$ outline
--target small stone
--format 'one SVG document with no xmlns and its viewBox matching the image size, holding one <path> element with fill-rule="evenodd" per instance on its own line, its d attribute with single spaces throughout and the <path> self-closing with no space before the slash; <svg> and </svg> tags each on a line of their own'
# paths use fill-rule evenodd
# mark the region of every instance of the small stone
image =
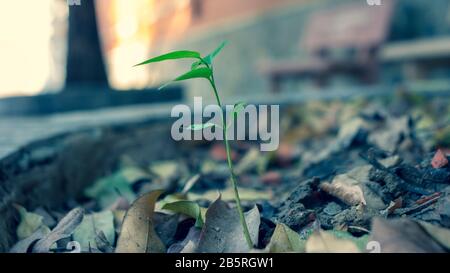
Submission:
<svg viewBox="0 0 450 273">
<path fill-rule="evenodd" d="M 297 203 L 297 204 L 284 208 L 281 213 L 279 213 L 278 217 L 278 221 L 286 225 L 292 229 L 297 231 L 308 224 L 311 220 L 311 217 L 310 217 L 313 212 L 312 210 L 305 209 L 305 208 L 301 203 Z"/>
<path fill-rule="evenodd" d="M 327 214 L 331 216 L 332 216 L 336 215 L 342 211 L 342 209 L 340 205 L 334 202 L 329 202 L 331 203 L 328 203 L 326 207 L 325 207 L 323 211 Z"/>
<path fill-rule="evenodd" d="M 444 167 L 447 165 L 448 165 L 448 160 L 445 154 L 439 149 L 434 156 L 431 162 L 432 167 L 436 169 Z"/>
</svg>

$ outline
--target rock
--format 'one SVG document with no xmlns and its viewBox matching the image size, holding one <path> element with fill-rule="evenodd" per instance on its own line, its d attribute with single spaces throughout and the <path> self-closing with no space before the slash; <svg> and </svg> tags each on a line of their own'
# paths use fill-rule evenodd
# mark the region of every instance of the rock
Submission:
<svg viewBox="0 0 450 273">
<path fill-rule="evenodd" d="M 304 205 L 308 206 L 309 204 L 314 202 L 314 188 L 318 188 L 317 187 L 320 181 L 317 179 L 313 178 L 299 183 L 285 201 L 284 203 L 287 205 L 299 203 L 301 203 Z"/>
<path fill-rule="evenodd" d="M 358 226 L 366 228 L 369 228 L 372 217 L 378 215 L 378 212 L 374 210 L 367 208 L 362 207 L 364 206 L 354 206 L 350 208 L 345 210 L 344 210 L 333 217 L 331 222 L 334 227 L 351 226 Z"/>
<path fill-rule="evenodd" d="M 341 212 L 342 210 L 341 206 L 338 204 L 334 202 L 331 202 L 327 204 L 327 205 L 323 210 L 323 212 L 330 216 L 333 216 Z"/>
<path fill-rule="evenodd" d="M 400 178 L 393 174 L 387 171 L 373 168 L 369 172 L 369 177 L 370 181 L 378 182 L 379 183 L 383 186 L 382 189 L 383 194 L 387 194 L 392 198 L 390 199 L 395 199 L 402 191 L 401 184 L 402 182 Z"/>
<path fill-rule="evenodd" d="M 305 209 L 305 206 L 300 203 L 296 203 L 286 207 L 283 207 L 280 212 L 276 218 L 276 222 L 279 222 L 284 224 L 296 231 L 300 230 L 300 229 L 308 224 L 312 220 L 313 212 L 312 210 Z"/>
</svg>

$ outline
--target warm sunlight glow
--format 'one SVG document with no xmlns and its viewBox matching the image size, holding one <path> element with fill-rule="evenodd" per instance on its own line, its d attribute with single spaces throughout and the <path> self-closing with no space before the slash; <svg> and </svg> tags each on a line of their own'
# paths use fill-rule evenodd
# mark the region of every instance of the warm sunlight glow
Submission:
<svg viewBox="0 0 450 273">
<path fill-rule="evenodd" d="M 110 83 L 115 88 L 121 89 L 136 88 L 142 88 L 154 84 L 161 80 L 159 76 L 158 70 L 152 70 L 152 74 L 146 69 L 134 69 L 133 65 L 142 60 L 148 58 L 155 43 L 163 43 L 166 39 L 170 39 L 182 36 L 190 22 L 190 13 L 186 13 L 190 0 L 175 0 L 171 1 L 153 0 L 137 0 L 133 1 L 125 0 L 98 0 L 97 3 L 99 19 L 107 63 Z"/>
<path fill-rule="evenodd" d="M 23 0 L 19 0 L 9 1 L 1 0 L 0 21 L 0 97 L 16 95 L 28 95 L 35 94 L 47 88 L 54 65 L 51 53 L 52 43 L 51 38 L 54 32 L 52 25 L 54 10 L 53 0 L 41 0 L 37 1 Z"/>
</svg>

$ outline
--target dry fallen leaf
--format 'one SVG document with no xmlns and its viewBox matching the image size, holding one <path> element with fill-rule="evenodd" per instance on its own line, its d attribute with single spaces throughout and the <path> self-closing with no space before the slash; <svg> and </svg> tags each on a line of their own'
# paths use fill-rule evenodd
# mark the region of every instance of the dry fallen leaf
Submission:
<svg viewBox="0 0 450 273">
<path fill-rule="evenodd" d="M 20 221 L 18 226 L 17 227 L 16 233 L 19 240 L 22 240 L 30 236 L 43 225 L 43 218 L 42 216 L 35 213 L 29 212 L 23 207 L 19 205 L 15 204 L 14 206 L 17 210 L 19 213 L 20 217 Z"/>
<path fill-rule="evenodd" d="M 158 253 L 165 252 L 165 247 L 161 240 L 157 235 L 154 229 L 153 220 L 154 209 L 156 201 L 161 194 L 163 192 L 159 190 L 150 192 L 140 197 L 131 205 L 130 209 L 126 212 L 117 244 L 116 253 Z"/>
<path fill-rule="evenodd" d="M 271 238 L 267 248 L 270 253 L 274 253 L 297 252 L 305 252 L 305 245 L 306 241 L 301 238 L 300 235 L 285 225 L 281 223 L 277 224 L 273 234 Z"/>
<path fill-rule="evenodd" d="M 40 253 L 45 253 L 49 252 L 50 248 L 53 244 L 61 239 L 70 237 L 74 231 L 82 221 L 84 217 L 84 210 L 81 208 L 76 208 L 67 213 L 61 220 L 52 231 L 45 236 L 37 242 L 33 248 L 33 252 Z"/>
<path fill-rule="evenodd" d="M 318 230 L 313 233 L 307 240 L 305 248 L 307 253 L 359 253 L 360 251 L 357 245 L 353 241 L 336 237 L 336 236 L 331 233 L 326 231 Z"/>
<path fill-rule="evenodd" d="M 352 206 L 361 204 L 366 205 L 366 200 L 365 200 L 363 191 L 360 185 L 360 182 L 347 176 L 346 174 L 341 174 L 343 175 L 338 175 L 333 179 L 332 183 L 322 183 L 320 186 L 321 189 L 327 193 L 339 199 L 347 204 Z"/>
<path fill-rule="evenodd" d="M 225 202 L 219 198 L 209 207 L 206 213 L 205 221 L 199 241 L 197 252 L 204 253 L 245 253 L 251 250 L 250 249 L 244 237 L 242 228 L 236 208 L 232 208 Z M 253 209 L 245 213 L 245 217 L 251 238 L 253 242 L 258 242 L 258 238 L 260 221 L 260 215 L 256 205 Z"/>
<path fill-rule="evenodd" d="M 110 244 L 113 244 L 115 240 L 115 235 L 113 213 L 108 210 L 102 212 L 90 214 L 85 216 L 83 220 L 80 224 L 75 230 L 73 234 L 73 239 L 81 245 L 82 251 L 88 251 L 93 248 L 99 249 L 98 248 L 96 241 L 98 235 L 101 231 L 107 239 Z"/>
<path fill-rule="evenodd" d="M 30 236 L 18 242 L 11 248 L 9 252 L 12 253 L 26 253 L 29 251 L 32 244 L 41 239 L 51 232 L 49 228 L 45 226 L 41 226 Z"/>
<path fill-rule="evenodd" d="M 265 200 L 270 200 L 272 197 L 272 191 L 261 191 L 250 189 L 244 188 L 240 188 L 239 191 L 240 199 L 244 201 Z M 193 201 L 204 200 L 208 200 L 214 202 L 217 198 L 219 194 L 219 190 L 210 190 L 201 194 L 189 193 L 187 195 L 187 199 Z M 234 196 L 234 191 L 232 187 L 229 187 L 224 190 L 220 190 L 221 199 L 224 201 L 233 201 L 235 197 Z"/>
<path fill-rule="evenodd" d="M 443 151 L 439 149 L 435 154 L 433 158 L 431 163 L 432 167 L 436 169 L 441 168 L 446 166 L 449 162 L 446 156 Z"/>
<path fill-rule="evenodd" d="M 154 229 L 157 235 L 167 248 L 172 244 L 177 231 L 180 219 L 180 215 L 176 214 L 166 214 L 158 212 L 154 212 L 153 219 Z"/>
<path fill-rule="evenodd" d="M 419 223 L 433 239 L 448 250 L 450 250 L 450 229 L 447 229 L 439 227 L 423 221 L 419 221 Z"/>
<path fill-rule="evenodd" d="M 418 223 L 406 218 L 402 218 L 393 220 L 388 220 L 378 217 L 373 219 L 372 226 L 372 233 L 369 241 L 374 241 L 379 243 L 381 252 L 384 253 L 439 253 L 444 252 L 444 249 L 431 238 Z"/>
<path fill-rule="evenodd" d="M 168 250 L 168 253 L 195 253 L 197 249 L 198 244 L 201 232 L 201 229 L 197 228 L 195 226 L 191 227 L 186 237 L 183 241 L 176 243 L 170 246 Z"/>
</svg>

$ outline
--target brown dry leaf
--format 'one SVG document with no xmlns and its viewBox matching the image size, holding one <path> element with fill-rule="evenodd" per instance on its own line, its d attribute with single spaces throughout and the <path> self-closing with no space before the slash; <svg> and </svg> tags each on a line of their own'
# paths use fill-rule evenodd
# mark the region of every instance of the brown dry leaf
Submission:
<svg viewBox="0 0 450 273">
<path fill-rule="evenodd" d="M 430 237 L 418 223 L 406 218 L 402 218 L 393 220 L 388 220 L 378 217 L 373 219 L 372 226 L 372 233 L 369 241 L 376 241 L 380 246 L 381 253 L 440 253 L 445 252 L 443 248 Z"/>
<path fill-rule="evenodd" d="M 215 202 L 211 204 L 206 213 L 205 222 L 199 240 L 197 252 L 204 253 L 247 253 L 250 249 L 243 235 L 243 229 L 239 219 L 238 213 L 236 209 L 231 207 L 219 198 Z M 260 215 L 256 205 L 253 209 L 245 213 L 245 218 L 249 231 L 252 242 L 256 243 L 258 240 L 260 220 Z"/>
<path fill-rule="evenodd" d="M 345 174 L 336 176 L 331 183 L 322 183 L 320 186 L 321 189 L 327 193 L 339 199 L 345 203 L 352 206 L 361 204 L 366 205 L 366 200 L 365 200 L 363 191 L 360 185 L 360 182 L 356 180 L 351 178 Z"/>
<path fill-rule="evenodd" d="M 299 252 L 301 253 L 305 251 L 305 243 L 306 241 L 301 238 L 299 234 L 291 229 L 287 226 L 279 222 L 276 227 L 267 248 L 270 253 L 274 253 Z"/>
<path fill-rule="evenodd" d="M 313 233 L 308 239 L 306 243 L 305 249 L 307 253 L 359 253 L 360 251 L 358 247 L 355 243 L 350 240 L 338 238 L 331 233 L 322 230 L 318 230 Z"/>
<path fill-rule="evenodd" d="M 195 253 L 197 249 L 198 244 L 201 232 L 201 229 L 197 228 L 194 226 L 192 227 L 191 227 L 187 235 L 183 241 L 175 243 L 168 248 L 168 253 Z"/>
<path fill-rule="evenodd" d="M 203 193 L 202 194 L 190 193 L 187 194 L 187 199 L 191 201 L 207 200 L 214 202 L 220 194 L 223 201 L 233 201 L 235 197 L 234 191 L 232 187 L 229 187 L 225 189 L 220 191 L 216 190 L 210 190 Z M 273 197 L 272 191 L 268 190 L 264 191 L 256 190 L 245 188 L 240 188 L 239 191 L 240 199 L 243 201 L 267 200 L 269 200 Z"/>
<path fill-rule="evenodd" d="M 156 190 L 148 193 L 140 197 L 131 205 L 130 209 L 126 212 L 117 244 L 116 253 L 158 253 L 165 252 L 165 247 L 161 240 L 156 233 L 154 228 L 153 219 L 155 204 L 162 191 L 160 190 Z"/>
<path fill-rule="evenodd" d="M 450 229 L 447 229 L 439 227 L 423 221 L 419 221 L 419 223 L 427 232 L 432 238 L 448 250 L 450 250 Z"/>
<path fill-rule="evenodd" d="M 41 226 L 30 236 L 16 243 L 9 251 L 11 253 L 27 253 L 29 250 L 32 244 L 41 239 L 51 232 L 49 228 L 45 226 Z"/>
<path fill-rule="evenodd" d="M 33 248 L 33 252 L 38 253 L 47 253 L 50 249 L 53 244 L 58 241 L 62 239 L 70 237 L 75 230 L 81 223 L 84 217 L 84 210 L 81 208 L 76 208 L 67 213 L 61 220 L 52 231 L 45 236 L 37 242 Z"/>
<path fill-rule="evenodd" d="M 435 154 L 433 158 L 431 163 L 432 167 L 436 169 L 441 168 L 446 166 L 449 162 L 446 156 L 443 151 L 439 149 Z"/>
</svg>

